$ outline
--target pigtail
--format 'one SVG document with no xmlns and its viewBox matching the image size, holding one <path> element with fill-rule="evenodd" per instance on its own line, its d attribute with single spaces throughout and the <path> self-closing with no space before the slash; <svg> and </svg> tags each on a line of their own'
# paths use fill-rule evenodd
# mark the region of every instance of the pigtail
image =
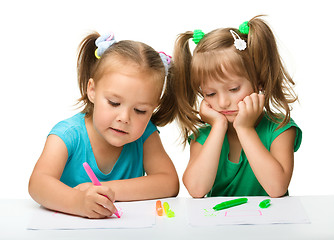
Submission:
<svg viewBox="0 0 334 240">
<path fill-rule="evenodd" d="M 183 144 L 186 144 L 189 135 L 192 131 L 197 137 L 198 131 L 196 127 L 202 123 L 202 122 L 198 116 L 198 112 L 194 108 L 198 103 L 197 95 L 191 80 L 191 64 L 192 56 L 189 48 L 189 44 L 188 40 L 193 37 L 193 32 L 188 32 L 179 35 L 175 43 L 174 50 L 174 62 L 175 66 L 174 71 L 175 85 L 175 93 L 177 97 L 178 106 L 177 110 L 176 117 L 180 125 L 183 138 Z"/>
<path fill-rule="evenodd" d="M 96 31 L 83 39 L 79 46 L 78 50 L 77 65 L 77 75 L 79 87 L 81 95 L 81 99 L 78 99 L 78 103 L 82 103 L 82 106 L 86 106 L 81 113 L 91 114 L 93 109 L 93 104 L 89 100 L 87 94 L 87 87 L 89 79 L 91 78 L 97 61 L 98 60 L 95 55 L 96 48 L 95 43 L 96 39 L 100 36 Z"/>
<path fill-rule="evenodd" d="M 151 120 L 155 125 L 160 126 L 164 126 L 169 123 L 173 121 L 176 115 L 177 109 L 177 101 L 175 91 L 175 87 L 173 81 L 174 81 L 173 74 L 173 65 L 171 61 L 171 66 L 169 67 L 168 74 L 166 77 L 165 81 L 165 87 L 163 90 L 163 94 L 160 100 L 160 103 L 158 107 L 151 117 Z"/>
<path fill-rule="evenodd" d="M 258 86 L 262 87 L 265 94 L 265 108 L 270 118 L 277 123 L 280 123 L 279 127 L 282 127 L 290 121 L 290 109 L 289 104 L 294 102 L 298 99 L 292 88 L 295 83 L 285 69 L 281 60 L 278 50 L 274 35 L 270 28 L 263 20 L 256 16 L 248 22 L 249 28 L 248 41 L 249 53 L 253 61 L 258 81 Z M 275 112 L 271 109 L 276 109 L 280 112 Z"/>
</svg>

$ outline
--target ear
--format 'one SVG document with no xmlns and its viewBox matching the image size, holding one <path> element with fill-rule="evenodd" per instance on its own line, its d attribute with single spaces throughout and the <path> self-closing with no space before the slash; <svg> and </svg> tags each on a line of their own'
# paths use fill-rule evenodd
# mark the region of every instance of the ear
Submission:
<svg viewBox="0 0 334 240">
<path fill-rule="evenodd" d="M 263 93 L 264 89 L 262 84 L 261 83 L 258 87 L 258 91 Z"/>
<path fill-rule="evenodd" d="M 87 94 L 88 98 L 90 101 L 90 102 L 94 103 L 95 97 L 95 83 L 93 79 L 91 78 L 90 78 L 87 85 Z"/>
</svg>

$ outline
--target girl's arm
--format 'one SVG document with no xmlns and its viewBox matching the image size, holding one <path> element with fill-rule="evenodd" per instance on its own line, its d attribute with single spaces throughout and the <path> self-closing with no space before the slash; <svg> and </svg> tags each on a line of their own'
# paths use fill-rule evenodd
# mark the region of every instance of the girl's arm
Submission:
<svg viewBox="0 0 334 240">
<path fill-rule="evenodd" d="M 203 145 L 195 141 L 192 141 L 190 147 L 190 159 L 183 176 L 183 182 L 189 193 L 193 197 L 200 198 L 205 196 L 209 192 L 213 185 L 216 177 L 220 155 L 227 127 L 227 120 L 225 116 L 213 110 L 207 102 L 203 99 L 200 109 L 200 113 L 202 120 L 210 124 L 212 127 L 208 137 Z"/>
<path fill-rule="evenodd" d="M 115 199 L 118 201 L 125 201 L 140 200 L 160 198 L 177 196 L 179 189 L 179 181 L 177 173 L 173 164 L 163 147 L 161 140 L 157 131 L 155 131 L 145 140 L 143 148 L 144 148 L 143 153 L 144 156 L 143 160 L 144 168 L 147 174 L 146 176 L 131 179 L 103 182 L 102 185 L 110 187 L 115 193 Z"/>
<path fill-rule="evenodd" d="M 47 208 L 58 211 L 91 218 L 101 218 L 112 215 L 115 211 L 115 208 L 113 204 L 113 192 L 108 188 L 100 186 L 91 186 L 84 191 L 80 191 L 76 189 L 69 187 L 61 182 L 60 179 L 68 157 L 66 145 L 57 135 L 50 135 L 47 139 L 44 149 L 31 175 L 29 183 L 29 193 L 34 200 Z M 103 195 L 107 196 L 108 198 L 104 197 Z"/>
<path fill-rule="evenodd" d="M 271 146 L 270 153 L 264 146 L 256 132 L 255 129 L 246 129 L 238 131 L 238 136 L 243 149 L 247 157 L 251 167 L 255 175 L 259 182 L 271 198 L 272 197 L 281 197 L 286 193 L 292 176 L 294 161 L 294 142 L 296 134 L 295 128 L 290 128 L 278 136 L 273 142 Z"/>
<path fill-rule="evenodd" d="M 290 128 L 278 136 L 273 142 L 269 152 L 262 143 L 254 127 L 256 120 L 263 110 L 264 96 L 257 94 L 252 94 L 239 103 L 239 113 L 233 124 L 235 128 L 241 145 L 247 157 L 251 167 L 257 179 L 270 197 L 278 197 L 282 196 L 286 193 L 292 176 L 294 157 L 294 142 L 296 134 L 295 128 Z"/>
</svg>

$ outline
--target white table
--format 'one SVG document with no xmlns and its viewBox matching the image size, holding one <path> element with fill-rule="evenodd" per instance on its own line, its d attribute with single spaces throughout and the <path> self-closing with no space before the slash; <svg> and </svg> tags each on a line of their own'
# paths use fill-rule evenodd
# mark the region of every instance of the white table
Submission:
<svg viewBox="0 0 334 240">
<path fill-rule="evenodd" d="M 91 239 L 115 239 L 119 240 L 124 239 L 132 239 L 136 240 L 147 239 L 182 239 L 184 240 L 189 239 L 193 240 L 200 239 L 212 240 L 217 239 L 254 239 L 258 240 L 263 239 L 298 239 L 305 240 L 334 239 L 334 196 L 304 196 L 299 197 L 309 217 L 311 224 L 284 224 L 262 225 L 227 225 L 211 227 L 200 227 L 196 228 L 188 225 L 186 218 L 186 210 L 185 208 L 186 198 L 169 198 L 167 201 L 172 205 L 177 217 L 173 218 L 157 217 L 156 224 L 154 227 L 141 229 L 99 229 L 77 230 L 27 230 L 26 228 L 32 212 L 36 208 L 40 206 L 30 199 L 21 200 L 0 199 L 0 239 L 32 239 L 36 240 L 43 239 Z"/>
</svg>

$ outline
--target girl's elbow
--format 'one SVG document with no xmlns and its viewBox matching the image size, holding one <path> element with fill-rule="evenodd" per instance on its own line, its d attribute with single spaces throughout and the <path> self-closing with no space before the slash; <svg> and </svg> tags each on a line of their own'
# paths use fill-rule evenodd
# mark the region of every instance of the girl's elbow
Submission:
<svg viewBox="0 0 334 240">
<path fill-rule="evenodd" d="M 203 198 L 207 193 L 206 189 L 201 188 L 200 186 L 195 186 L 194 184 L 188 183 L 183 177 L 183 181 L 184 185 L 186 188 L 190 196 L 194 198 Z"/>
<path fill-rule="evenodd" d="M 168 188 L 169 190 L 168 197 L 176 197 L 179 193 L 180 186 L 179 181 L 179 177 L 178 179 L 177 173 L 173 178 L 168 180 L 169 184 Z"/>
<path fill-rule="evenodd" d="M 35 200 L 36 198 L 36 189 L 35 191 L 36 187 L 37 186 L 35 186 L 33 178 L 31 177 L 28 184 L 28 192 L 31 197 L 31 198 Z"/>
<path fill-rule="evenodd" d="M 288 187 L 284 187 L 280 186 L 282 187 L 277 187 L 269 190 L 268 192 L 267 190 L 268 195 L 272 198 L 277 198 L 282 197 L 286 194 L 288 189 L 286 188 Z"/>
<path fill-rule="evenodd" d="M 171 189 L 170 196 L 172 197 L 176 197 L 179 193 L 180 186 L 178 176 L 173 182 L 171 185 L 173 185 L 169 188 Z"/>
<path fill-rule="evenodd" d="M 191 197 L 196 198 L 202 198 L 206 195 L 201 193 L 202 192 L 192 192 L 188 191 Z"/>
</svg>

